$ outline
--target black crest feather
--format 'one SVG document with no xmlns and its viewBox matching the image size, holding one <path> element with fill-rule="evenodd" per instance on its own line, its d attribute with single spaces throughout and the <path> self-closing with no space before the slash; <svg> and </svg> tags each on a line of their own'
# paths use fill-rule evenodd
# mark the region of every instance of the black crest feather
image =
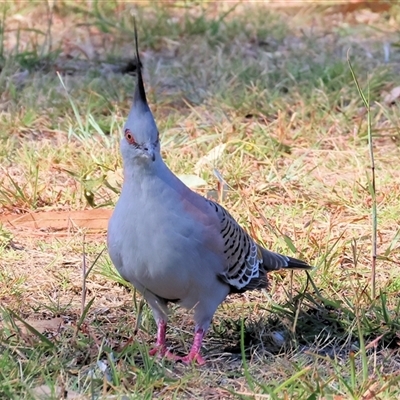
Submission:
<svg viewBox="0 0 400 400">
<path fill-rule="evenodd" d="M 135 89 L 134 98 L 135 103 L 137 102 L 141 102 L 145 104 L 147 104 L 147 100 L 143 82 L 142 74 L 141 69 L 142 69 L 142 65 L 139 54 L 138 45 L 138 37 L 137 33 L 136 20 L 134 20 L 134 32 L 135 38 L 136 60 L 136 68 L 137 80 L 137 84 Z"/>
</svg>

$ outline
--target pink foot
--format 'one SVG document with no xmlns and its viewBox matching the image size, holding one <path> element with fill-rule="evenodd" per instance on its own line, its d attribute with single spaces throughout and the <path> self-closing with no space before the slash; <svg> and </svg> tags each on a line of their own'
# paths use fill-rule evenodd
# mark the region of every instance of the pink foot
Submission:
<svg viewBox="0 0 400 400">
<path fill-rule="evenodd" d="M 154 348 L 149 351 L 149 355 L 152 356 L 158 356 L 161 358 L 166 358 L 169 360 L 174 361 L 178 361 L 180 358 L 169 351 L 166 346 L 166 327 L 167 325 L 165 321 L 161 320 L 156 324 L 158 325 L 157 338 L 156 343 Z"/>
<path fill-rule="evenodd" d="M 196 354 L 192 354 L 190 353 L 182 358 L 181 356 L 179 360 L 186 365 L 189 365 L 193 363 L 197 364 L 201 366 L 205 364 L 206 364 L 206 362 L 202 356 L 198 353 Z"/>
<path fill-rule="evenodd" d="M 190 351 L 187 355 L 182 357 L 174 354 L 169 351 L 166 346 L 166 321 L 159 321 L 158 323 L 157 340 L 154 348 L 149 351 L 149 355 L 152 356 L 158 355 L 158 356 L 175 362 L 179 361 L 187 365 L 194 363 L 200 365 L 204 365 L 206 362 L 200 354 L 201 347 L 203 338 L 205 333 L 203 329 L 197 329 L 195 333 L 193 344 Z"/>
<path fill-rule="evenodd" d="M 204 330 L 200 328 L 196 330 L 194 339 L 192 347 L 188 355 L 184 356 L 185 357 L 180 357 L 180 361 L 187 365 L 194 363 L 196 363 L 199 365 L 204 365 L 206 362 L 202 356 L 200 354 L 201 347 L 203 339 L 205 333 Z"/>
<path fill-rule="evenodd" d="M 162 320 L 158 321 L 157 322 L 157 338 L 156 343 L 154 348 L 149 351 L 149 356 L 153 356 L 157 354 L 161 356 L 164 356 L 167 351 L 166 344 L 166 322 Z"/>
<path fill-rule="evenodd" d="M 181 358 L 180 357 L 175 355 L 171 352 L 164 346 L 157 346 L 155 347 L 149 351 L 149 355 L 152 356 L 158 356 L 161 358 L 165 358 L 172 361 L 177 361 Z"/>
<path fill-rule="evenodd" d="M 153 349 L 149 350 L 149 354 L 150 356 L 154 356 L 158 354 L 163 355 L 165 353 L 165 349 L 163 349 L 159 347 L 154 347 Z"/>
</svg>

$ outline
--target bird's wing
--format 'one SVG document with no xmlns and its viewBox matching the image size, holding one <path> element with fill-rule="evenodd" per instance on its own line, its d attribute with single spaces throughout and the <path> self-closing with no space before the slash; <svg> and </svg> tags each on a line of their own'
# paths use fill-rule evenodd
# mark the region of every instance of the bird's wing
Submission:
<svg viewBox="0 0 400 400">
<path fill-rule="evenodd" d="M 225 282 L 238 291 L 246 290 L 248 285 L 253 281 L 259 279 L 264 280 L 263 263 L 263 256 L 260 248 L 249 235 L 245 232 L 231 215 L 220 205 L 210 200 L 207 200 L 218 216 L 220 223 L 220 234 L 223 240 L 223 251 L 226 262 L 224 271 L 220 276 Z"/>
<path fill-rule="evenodd" d="M 233 291 L 241 292 L 253 289 L 267 287 L 267 272 L 284 268 L 287 269 L 311 269 L 312 267 L 300 260 L 267 250 L 258 245 L 250 236 L 222 206 L 210 200 L 207 200 L 217 215 L 220 222 L 219 230 L 219 234 L 222 238 L 223 253 L 226 261 L 224 271 L 219 275 L 221 279 L 230 285 Z"/>
</svg>

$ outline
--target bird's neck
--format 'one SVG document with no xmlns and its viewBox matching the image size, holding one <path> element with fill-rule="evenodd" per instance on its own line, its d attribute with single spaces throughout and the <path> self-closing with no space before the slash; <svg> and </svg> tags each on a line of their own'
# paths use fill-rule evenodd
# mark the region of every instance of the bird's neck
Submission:
<svg viewBox="0 0 400 400">
<path fill-rule="evenodd" d="M 124 187 L 130 186 L 130 187 L 138 189 L 147 183 L 158 181 L 161 183 L 176 187 L 179 190 L 180 185 L 184 185 L 172 172 L 164 162 L 161 157 L 157 157 L 154 162 L 147 162 L 147 160 L 135 160 L 131 162 L 124 163 Z"/>
<path fill-rule="evenodd" d="M 123 164 L 124 176 L 124 182 L 131 181 L 139 180 L 141 181 L 147 177 L 152 176 L 156 176 L 166 168 L 165 164 L 159 155 L 158 155 L 155 161 L 140 158 L 127 160 L 124 160 Z"/>
<path fill-rule="evenodd" d="M 174 193 L 187 199 L 198 196 L 198 195 L 190 190 L 168 167 L 160 157 L 151 163 L 137 163 L 128 165 L 124 164 L 124 181 L 122 189 L 122 193 L 125 198 L 134 199 L 147 199 L 144 201 L 149 201 L 152 199 L 160 199 L 159 195 L 162 193 Z"/>
<path fill-rule="evenodd" d="M 158 206 L 168 207 L 172 202 L 185 200 L 187 202 L 195 204 L 201 208 L 205 204 L 203 200 L 199 201 L 201 197 L 184 184 L 168 167 L 160 157 L 150 164 L 138 163 L 134 165 L 124 165 L 124 181 L 121 194 L 120 201 L 126 202 L 123 204 L 133 206 L 137 213 L 136 207 L 152 206 L 150 207 Z"/>
</svg>

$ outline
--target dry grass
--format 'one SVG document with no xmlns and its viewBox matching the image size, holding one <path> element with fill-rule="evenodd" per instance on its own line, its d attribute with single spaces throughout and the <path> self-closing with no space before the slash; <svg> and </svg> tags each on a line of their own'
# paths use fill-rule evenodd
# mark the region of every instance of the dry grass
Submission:
<svg viewBox="0 0 400 400">
<path fill-rule="evenodd" d="M 113 206 L 121 184 L 118 144 L 120 129 L 130 108 L 133 85 L 130 62 L 133 55 L 132 12 L 137 15 L 146 82 L 151 106 L 162 134 L 163 154 L 172 170 L 182 175 L 198 174 L 207 184 L 196 189 L 203 194 L 216 195 L 218 182 L 212 171 L 215 167 L 230 186 L 223 203 L 247 229 L 269 248 L 302 257 L 316 266 L 309 279 L 301 274 L 273 275 L 271 291 L 230 297 L 218 310 L 204 347 L 209 362 L 204 368 L 192 368 L 148 358 L 146 351 L 155 334 L 155 325 L 146 305 L 141 313 L 141 330 L 134 335 L 140 298 L 117 275 L 104 251 L 106 234 L 92 235 L 79 229 L 59 232 L 0 227 L 0 296 L 2 315 L 0 337 L 0 398 L 44 398 L 40 390 L 52 390 L 51 398 L 123 398 L 238 398 L 351 399 L 396 398 L 399 394 L 400 288 L 399 205 L 400 192 L 399 151 L 399 99 L 384 100 L 396 85 L 400 55 L 394 45 L 385 63 L 385 49 L 399 41 L 399 8 L 378 14 L 363 9 L 344 14 L 331 9 L 272 10 L 263 5 L 204 4 L 199 6 L 172 3 L 140 7 L 121 3 L 58 2 L 53 9 L 31 3 L 8 3 L 1 25 L 0 71 L 0 202 L 3 214 Z M 368 190 L 369 163 L 365 112 L 345 60 L 348 47 L 362 87 L 370 84 L 377 182 L 378 228 L 377 298 L 371 300 L 371 196 Z M 191 318 L 178 308 L 172 314 L 169 340 L 174 350 L 184 352 L 193 332 Z M 86 278 L 86 296 L 82 318 L 82 260 L 90 270 Z M 213 157 L 213 149 L 225 143 L 223 154 Z"/>
</svg>

